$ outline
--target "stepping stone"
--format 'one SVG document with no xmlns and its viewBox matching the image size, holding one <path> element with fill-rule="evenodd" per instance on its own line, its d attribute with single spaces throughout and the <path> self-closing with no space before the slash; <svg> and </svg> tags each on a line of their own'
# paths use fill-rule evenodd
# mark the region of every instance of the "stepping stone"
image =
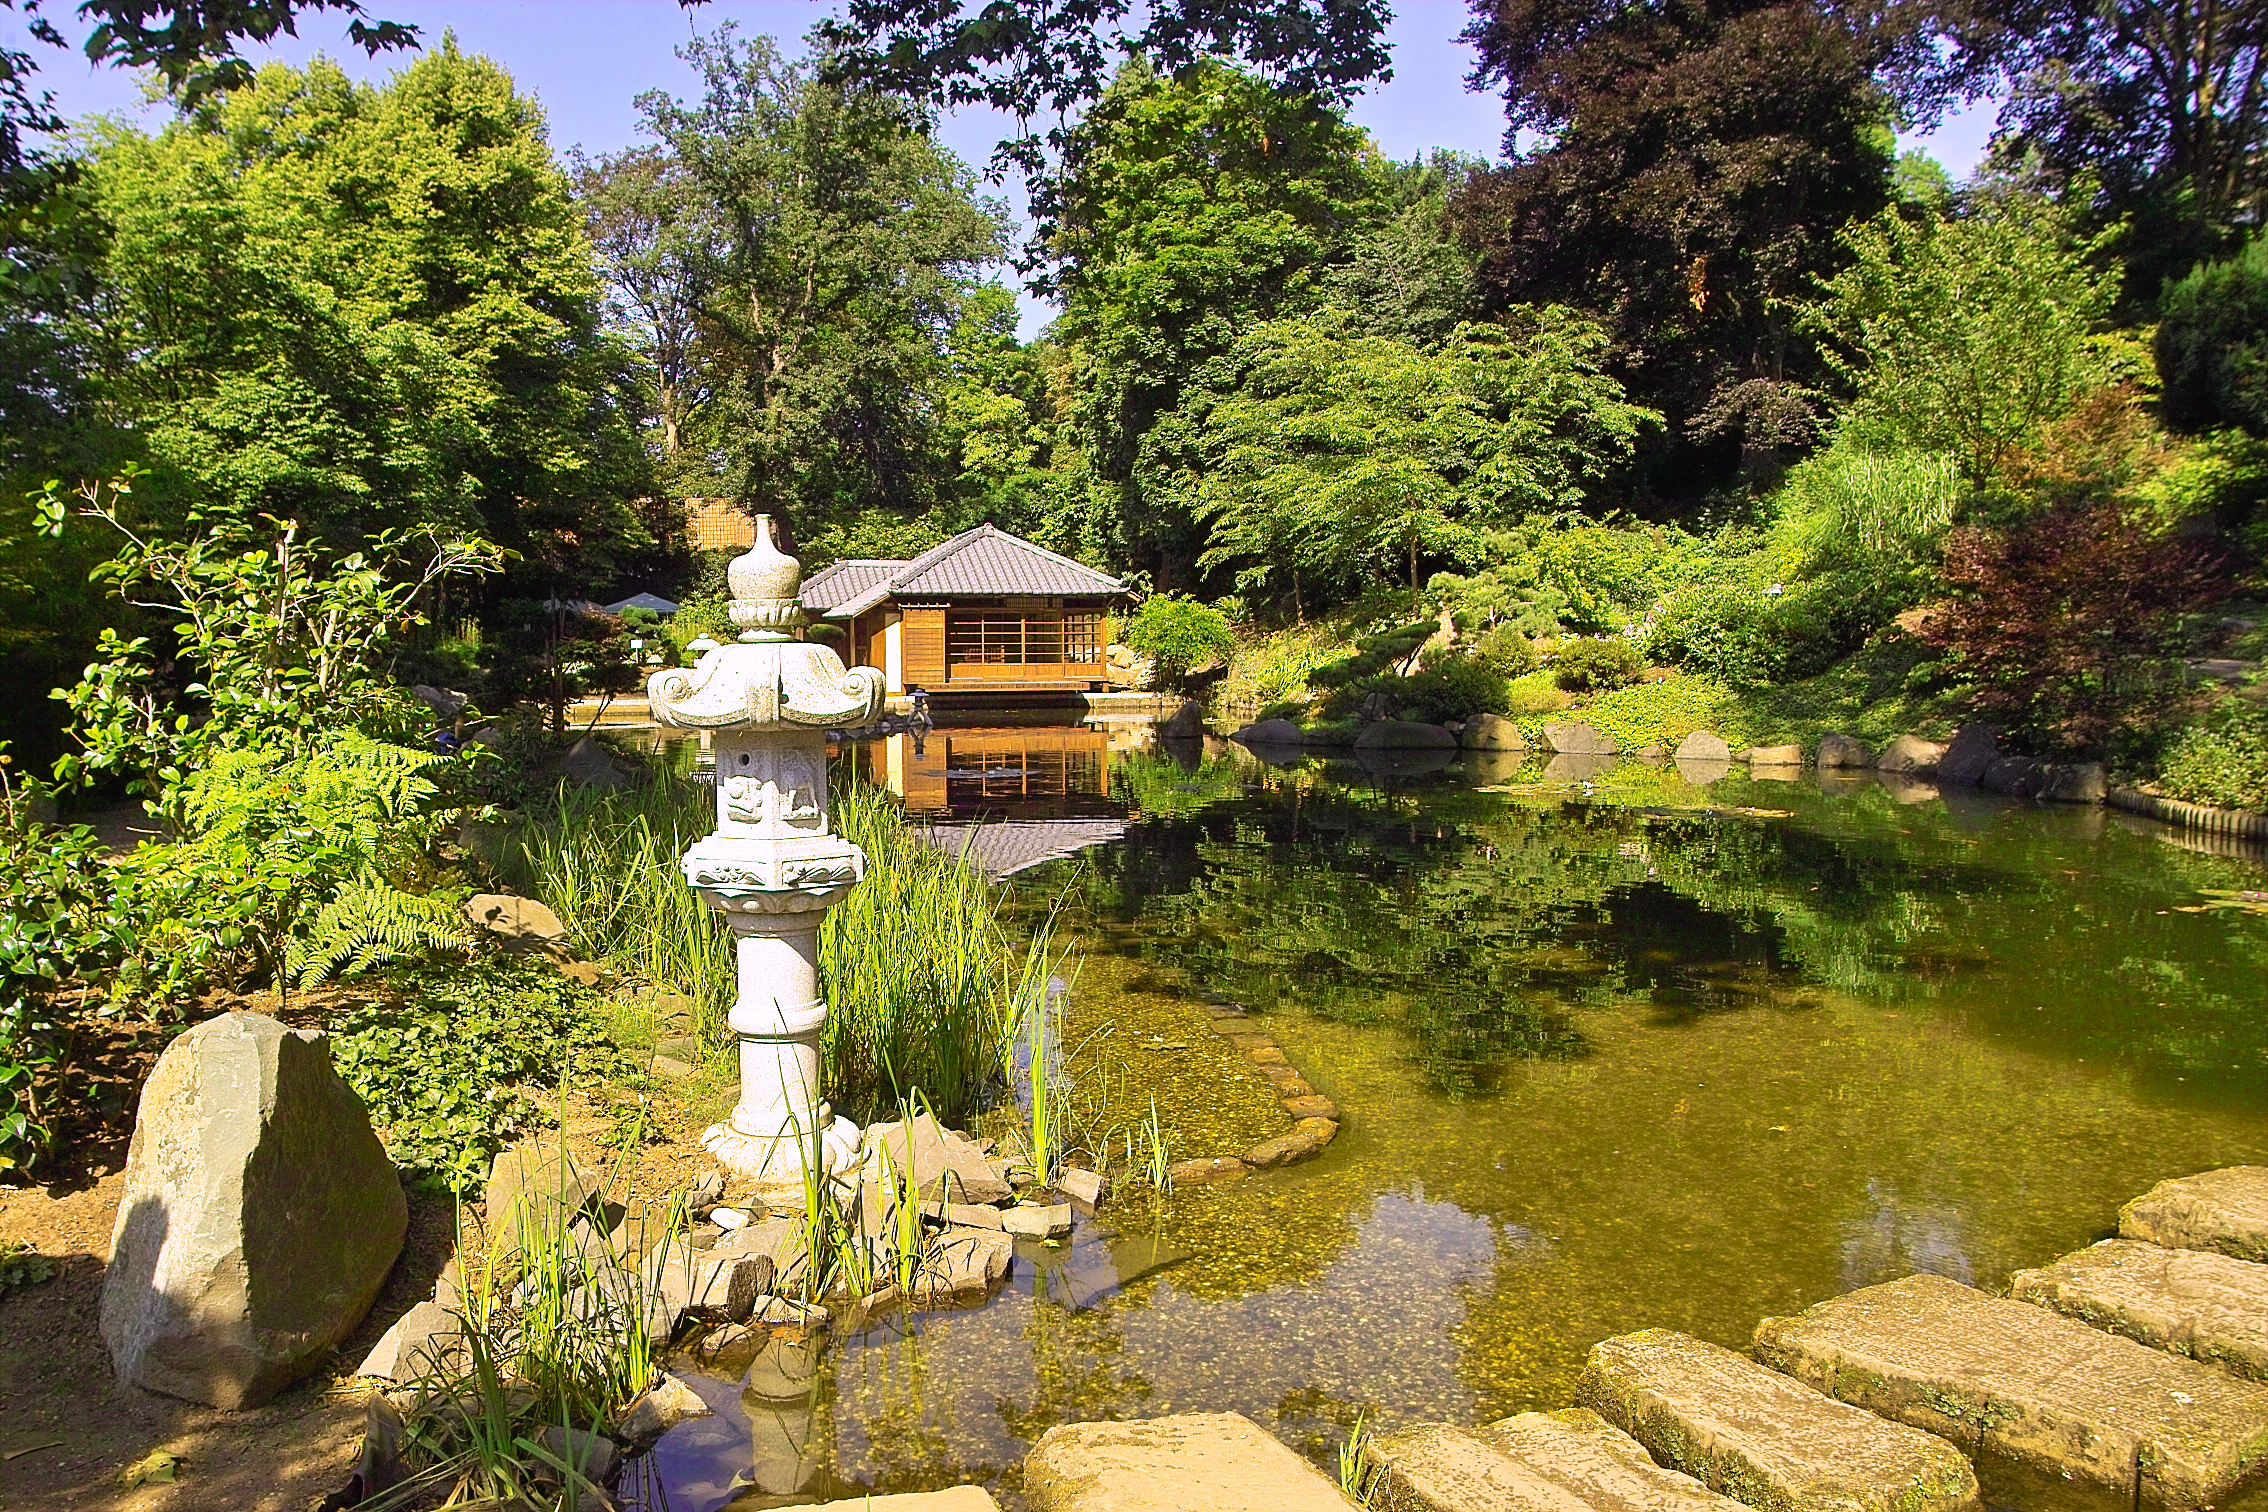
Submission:
<svg viewBox="0 0 2268 1512">
<path fill-rule="evenodd" d="M 2162 1182 L 2120 1210 L 2119 1235 L 2175 1248 L 2212 1250 L 2244 1260 L 2268 1261 L 2268 1166 L 2245 1166 L 2220 1169 Z"/>
<path fill-rule="evenodd" d="M 2060 1259 L 2049 1267 L 2017 1272 L 2011 1282 L 2011 1296 L 2148 1345 L 2219 1366 L 2247 1379 L 2268 1381 L 2268 1266 L 2202 1250 L 2169 1249 L 2136 1240 L 2112 1239 Z"/>
<path fill-rule="evenodd" d="M 1735 1500 L 1773 1512 L 1974 1512 L 1981 1505 L 1975 1473 L 1960 1451 L 1939 1438 L 1841 1403 L 1737 1353 L 1673 1331 L 1656 1329 L 1605 1340 L 1593 1348 L 1577 1388 L 1582 1401 L 1648 1449 L 1656 1460 Z"/>
<path fill-rule="evenodd" d="M 1372 1443 L 1365 1451 L 1365 1469 L 1378 1473 L 1371 1503 L 1376 1512 L 1717 1512 L 1736 1512 L 1737 1505 L 1686 1476 L 1657 1465 L 1641 1444 L 1586 1408 L 1549 1413 L 1528 1413 L 1473 1430 L 1431 1424 Z"/>
<path fill-rule="evenodd" d="M 2058 1476 L 2106 1487 L 2119 1496 L 2182 1510 L 2212 1506 L 2268 1460 L 2268 1389 L 2024 1303 L 1991 1296 L 1943 1277 L 1916 1275 L 1826 1301 L 1793 1318 L 1765 1319 L 1755 1336 L 1758 1358 L 1842 1400 Z"/>
<path fill-rule="evenodd" d="M 1354 1512 L 1358 1506 L 1296 1453 L 1238 1413 L 1190 1414 L 1135 1421 L 1065 1424 L 1047 1430 L 1024 1460 L 1024 1488 L 1032 1512 Z"/>
<path fill-rule="evenodd" d="M 981 1487 L 970 1485 L 940 1491 L 864 1497 L 835 1501 L 805 1509 L 805 1512 L 999 1512 L 998 1503 Z"/>
</svg>

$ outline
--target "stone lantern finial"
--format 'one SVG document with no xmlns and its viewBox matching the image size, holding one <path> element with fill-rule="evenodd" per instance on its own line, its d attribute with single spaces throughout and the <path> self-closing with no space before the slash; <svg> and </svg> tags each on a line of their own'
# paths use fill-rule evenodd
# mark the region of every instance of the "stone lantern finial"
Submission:
<svg viewBox="0 0 2268 1512">
<path fill-rule="evenodd" d="M 731 1121 L 709 1129 L 702 1140 L 719 1162 L 777 1196 L 800 1197 L 806 1170 L 834 1176 L 857 1160 L 859 1131 L 819 1098 L 819 1043 L 827 1009 L 819 994 L 816 936 L 821 916 L 863 876 L 864 853 L 829 829 L 826 730 L 870 724 L 881 712 L 885 677 L 876 668 L 846 668 L 831 648 L 792 639 L 805 620 L 798 600 L 800 564 L 775 546 L 769 517 L 759 515 L 757 543 L 729 565 L 731 619 L 744 630 L 737 643 L 706 650 L 695 667 L 658 672 L 648 682 L 649 702 L 660 725 L 711 732 L 716 762 L 717 830 L 688 848 L 681 862 L 688 885 L 724 916 L 736 939 L 738 995 L 728 1021 L 741 1041 L 741 1093 Z"/>
</svg>

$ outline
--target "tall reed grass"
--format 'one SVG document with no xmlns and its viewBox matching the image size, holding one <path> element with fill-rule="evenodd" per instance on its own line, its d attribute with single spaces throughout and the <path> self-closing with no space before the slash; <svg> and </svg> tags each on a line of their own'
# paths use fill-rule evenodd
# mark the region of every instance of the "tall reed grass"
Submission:
<svg viewBox="0 0 2268 1512">
<path fill-rule="evenodd" d="M 820 975 L 830 1011 L 822 1047 L 824 1084 L 834 1105 L 859 1120 L 894 1110 L 918 1087 L 948 1124 L 962 1125 L 1001 1088 L 1019 1030 L 1041 1003 L 1060 957 L 1050 916 L 1020 936 L 1008 927 L 1005 892 L 958 857 L 931 846 L 907 825 L 891 794 L 854 780 L 837 786 L 833 826 L 867 853 L 866 879 L 828 913 L 820 930 Z M 641 785 L 610 794 L 568 788 L 523 827 L 518 846 L 530 889 L 558 913 L 578 954 L 691 998 L 703 1052 L 731 1038 L 725 1020 L 735 989 L 731 933 L 685 884 L 677 861 L 684 848 L 714 828 L 713 791 L 681 769 L 663 767 Z"/>
</svg>

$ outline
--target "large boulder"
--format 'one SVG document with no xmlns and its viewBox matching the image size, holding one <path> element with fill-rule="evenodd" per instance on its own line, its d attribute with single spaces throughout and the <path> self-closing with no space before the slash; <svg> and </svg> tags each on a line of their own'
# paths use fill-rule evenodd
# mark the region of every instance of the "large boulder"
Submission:
<svg viewBox="0 0 2268 1512">
<path fill-rule="evenodd" d="M 1970 724 L 1958 730 L 1939 758 L 1936 774 L 1941 784 L 1969 787 L 1978 786 L 1988 769 L 2001 758 L 1995 733 L 1988 725 Z"/>
<path fill-rule="evenodd" d="M 597 1182 L 575 1162 L 555 1137 L 537 1137 L 496 1155 L 483 1196 L 491 1253 L 500 1258 L 561 1244 L 567 1239 L 570 1222 L 590 1208 L 599 1190 Z"/>
<path fill-rule="evenodd" d="M 1751 767 L 1782 768 L 1800 768 L 1803 763 L 1803 751 L 1799 744 L 1783 744 L 1772 746 L 1752 746 L 1745 752 L 1745 759 Z"/>
<path fill-rule="evenodd" d="M 1294 747 L 1303 745 L 1304 733 L 1298 725 L 1283 719 L 1269 719 L 1256 722 L 1237 731 L 1231 738 L 1247 746 Z"/>
<path fill-rule="evenodd" d="M 1524 752 L 1526 744 L 1517 725 L 1510 719 L 1495 713 L 1482 713 L 1471 717 L 1459 735 L 1459 743 L 1465 750 L 1498 752 Z"/>
<path fill-rule="evenodd" d="M 631 780 L 616 763 L 610 751 L 594 737 L 587 735 L 577 740 L 560 762 L 559 771 L 563 776 L 584 787 L 600 791 L 614 791 L 630 786 Z"/>
<path fill-rule="evenodd" d="M 1708 730 L 1696 730 L 1683 739 L 1673 752 L 1673 759 L 1680 763 L 1691 762 L 1730 762 L 1733 751 L 1723 738 Z"/>
<path fill-rule="evenodd" d="M 1234 1413 L 1196 1413 L 1134 1421 L 1059 1424 L 1042 1435 L 1024 1461 L 1024 1491 L 1035 1512 L 1352 1512 L 1357 1505 L 1290 1448 L 1246 1418 Z"/>
<path fill-rule="evenodd" d="M 142 1093 L 102 1298 L 101 1329 L 122 1382 L 228 1409 L 262 1402 L 317 1366 L 362 1321 L 400 1250 L 407 1226 L 407 1204 L 399 1179 L 359 1099 L 334 1071 L 324 1035 L 250 1013 L 227 1013 L 181 1034 L 161 1056 Z"/>
<path fill-rule="evenodd" d="M 942 1128 L 932 1116 L 924 1112 L 907 1121 L 874 1124 L 865 1131 L 864 1144 L 869 1170 L 878 1173 L 884 1160 L 903 1182 L 910 1158 L 911 1176 L 923 1200 L 986 1204 L 1004 1201 L 1013 1195 L 1013 1187 L 997 1173 L 979 1146 L 955 1132 Z"/>
<path fill-rule="evenodd" d="M 1159 723 L 1156 728 L 1158 738 L 1168 740 L 1191 740 L 1201 738 L 1205 732 L 1203 706 L 1194 699 L 1185 700 L 1174 714 Z"/>
<path fill-rule="evenodd" d="M 567 952 L 567 928 L 551 908 L 535 900 L 509 894 L 476 894 L 464 904 L 464 914 L 475 926 L 496 937 L 499 943 L 514 951 L 536 951 L 563 957 Z"/>
<path fill-rule="evenodd" d="M 1943 743 L 1929 741 L 1909 734 L 1897 737 L 1886 746 L 1875 764 L 1879 772 L 1918 776 L 1935 774 L 1947 748 Z"/>
<path fill-rule="evenodd" d="M 1383 720 L 1365 727 L 1354 742 L 1354 749 L 1361 751 L 1384 749 L 1415 750 L 1455 750 L 1458 743 L 1457 737 L 1441 726 L 1397 720 Z"/>
<path fill-rule="evenodd" d="M 2107 777 L 2104 767 L 2100 763 L 2051 764 L 2043 768 L 2035 796 L 2043 802 L 2083 804 L 2103 804 L 2107 799 Z"/>
<path fill-rule="evenodd" d="M 1618 748 L 1613 738 L 1585 722 L 1572 720 L 1546 721 L 1543 728 L 1544 742 L 1555 753 L 1578 756 L 1605 756 L 1617 754 Z"/>
<path fill-rule="evenodd" d="M 1875 766 L 1874 755 L 1864 742 L 1852 737 L 1836 733 L 1830 733 L 1821 737 L 1817 747 L 1816 762 L 1820 769 L 1869 769 Z"/>
</svg>

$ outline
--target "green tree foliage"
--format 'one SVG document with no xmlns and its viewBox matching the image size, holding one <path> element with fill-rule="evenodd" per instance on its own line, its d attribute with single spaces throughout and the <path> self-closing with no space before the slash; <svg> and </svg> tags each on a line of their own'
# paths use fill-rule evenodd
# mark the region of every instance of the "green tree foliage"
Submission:
<svg viewBox="0 0 2268 1512">
<path fill-rule="evenodd" d="M 1413 597 L 1419 590 L 1419 554 L 1469 567 L 1486 559 L 1494 531 L 1534 514 L 1574 507 L 1584 487 L 1629 455 L 1636 434 L 1654 415 L 1625 401 L 1619 384 L 1599 370 L 1605 339 L 1596 326 L 1562 310 L 1544 308 L 1494 326 L 1461 325 L 1434 351 L 1386 336 L 1353 336 L 1326 319 L 1277 321 L 1255 327 L 1230 355 L 1198 378 L 1209 393 L 1187 407 L 1201 418 L 1202 476 L 1195 513 L 1212 527 L 1201 565 L 1233 564 L 1240 589 L 1289 590 L 1295 609 L 1304 608 L 1300 578 L 1347 596 L 1405 564 Z"/>
<path fill-rule="evenodd" d="M 1181 687 L 1191 671 L 1225 659 L 1235 647 L 1235 632 L 1224 614 L 1210 606 L 1170 594 L 1156 594 L 1145 601 L 1125 629 L 1125 645 L 1154 659 L 1159 679 L 1168 687 Z"/>
<path fill-rule="evenodd" d="M 1608 691 L 1634 683 L 1644 670 L 1644 657 L 1632 642 L 1618 637 L 1574 639 L 1560 642 L 1551 659 L 1555 683 L 1564 691 Z"/>
<path fill-rule="evenodd" d="M 1834 12 L 1805 3 L 1571 6 L 1488 0 L 1466 34 L 1480 52 L 1475 80 L 1502 88 L 1512 131 L 1539 133 L 1542 144 L 1464 182 L 1451 207 L 1461 235 L 1480 255 L 1480 286 L 1490 309 L 1551 301 L 1594 312 L 1614 335 L 1620 372 L 1639 399 L 1670 414 L 1673 442 L 1708 411 L 1703 431 L 1737 430 L 1750 453 L 1804 440 L 1799 389 L 1821 375 L 1791 316 L 1792 304 L 1840 260 L 1835 231 L 1885 204 L 1891 165 L 1886 99 L 1873 74 L 1878 47 Z M 1663 485 L 1672 492 L 1693 492 L 1690 458 Z"/>
<path fill-rule="evenodd" d="M 2268 241 L 2255 236 L 2236 257 L 2202 264 L 2165 289 L 2155 346 L 2157 366 L 2163 383 L 2162 410 L 2169 426 L 2196 432 L 2234 425 L 2255 436 L 2268 435 Z"/>
<path fill-rule="evenodd" d="M 927 118 L 903 99 L 823 80 L 819 66 L 786 63 L 766 37 L 740 41 L 729 26 L 685 49 L 703 79 L 703 95 L 690 105 L 653 93 L 640 101 L 646 120 L 715 222 L 717 265 L 701 306 L 705 382 L 714 395 L 697 430 L 700 452 L 720 468 L 711 488 L 784 515 L 807 533 L 878 506 L 917 513 L 938 495 L 936 398 L 947 377 L 946 333 L 954 331 L 987 263 L 1004 248 L 1000 215 L 974 199 L 970 175 L 930 139 Z M 661 255 L 708 259 L 705 248 L 662 249 Z"/>
<path fill-rule="evenodd" d="M 1210 62 L 1171 78 L 1136 62 L 1127 66 L 1070 140 L 1060 211 L 1049 250 L 1061 265 L 1055 281 L 1065 305 L 1056 333 L 1069 354 L 1077 437 L 1114 519 L 1092 531 L 1122 560 L 1151 567 L 1161 588 L 1182 583 L 1204 543 L 1186 492 L 1171 485 L 1189 466 L 1185 425 L 1151 436 L 1200 365 L 1226 352 L 1250 325 L 1313 309 L 1325 271 L 1353 231 L 1375 222 L 1386 207 L 1382 167 L 1363 135 L 1316 97 L 1286 93 L 1245 72 Z"/>
<path fill-rule="evenodd" d="M 598 289 L 582 224 L 544 142 L 540 112 L 495 64 L 460 54 L 448 40 L 379 90 L 356 85 L 321 60 L 305 71 L 279 66 L 152 138 L 117 124 L 97 129 L 88 175 L 112 238 L 103 271 L 107 294 L 88 314 L 96 395 L 153 470 L 141 503 L 178 521 L 184 503 L 299 519 L 317 534 L 349 543 L 382 529 L 429 526 L 486 536 L 552 577 L 600 575 L 608 543 L 642 533 L 622 502 L 630 449 L 614 376 L 616 352 L 598 333 Z"/>
<path fill-rule="evenodd" d="M 1950 456 L 1973 487 L 2001 479 L 2042 427 L 2067 414 L 2082 395 L 2118 380 L 2117 351 L 2100 336 L 2117 290 L 2118 272 L 2095 261 L 2107 238 L 2075 240 L 2068 211 L 2035 194 L 2008 191 L 1981 193 L 1961 215 L 1887 213 L 1854 227 L 1844 237 L 1852 263 L 1829 280 L 1812 321 L 1832 344 L 1827 358 L 1853 390 L 1841 433 L 1864 447 L 1903 447 Z"/>
</svg>

